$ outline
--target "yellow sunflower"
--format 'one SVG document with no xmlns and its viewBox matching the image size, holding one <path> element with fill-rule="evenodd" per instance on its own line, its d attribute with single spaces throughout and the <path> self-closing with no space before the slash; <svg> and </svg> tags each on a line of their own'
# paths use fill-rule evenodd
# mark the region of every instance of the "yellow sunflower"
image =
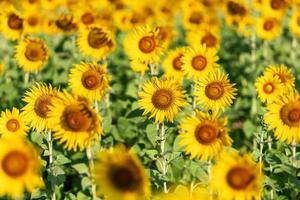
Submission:
<svg viewBox="0 0 300 200">
<path fill-rule="evenodd" d="M 53 99 L 57 96 L 57 90 L 50 85 L 40 84 L 36 84 L 36 85 L 26 92 L 24 97 L 23 100 L 26 104 L 22 109 L 24 116 L 25 122 L 35 129 L 39 132 L 41 132 L 49 128 L 49 107 L 52 103 Z"/>
<path fill-rule="evenodd" d="M 1 113 L 0 124 L 0 133 L 2 136 L 3 137 L 14 134 L 23 136 L 27 134 L 28 128 L 26 124 L 25 123 L 23 114 L 17 109 L 13 107 L 12 111 L 8 110 L 4 111 Z"/>
<path fill-rule="evenodd" d="M 195 93 L 196 99 L 199 104 L 203 104 L 206 108 L 214 110 L 221 110 L 232 104 L 236 94 L 236 89 L 234 88 L 234 84 L 229 83 L 228 75 L 223 72 L 224 71 L 219 70 L 215 70 L 207 75 L 208 76 L 204 77 L 196 83 L 196 89 Z"/>
<path fill-rule="evenodd" d="M 192 78 L 194 80 L 203 79 L 210 72 L 217 68 L 218 68 L 218 66 L 217 62 L 219 58 L 218 58 L 216 49 L 212 48 L 207 48 L 206 45 L 200 45 L 190 48 L 188 48 L 185 52 L 182 59 L 183 65 L 183 69 L 188 78 Z"/>
<path fill-rule="evenodd" d="M 41 69 L 47 61 L 48 59 L 48 49 L 43 40 L 38 38 L 36 39 L 25 39 L 19 42 L 19 43 L 16 48 L 15 58 L 22 69 L 26 72 L 35 72 Z"/>
<path fill-rule="evenodd" d="M 209 26 L 210 25 L 206 25 L 205 28 L 200 29 L 196 31 L 191 31 L 187 32 L 187 42 L 192 46 L 202 45 L 206 45 L 207 48 L 210 48 L 219 49 L 220 45 L 220 34 L 218 28 L 214 28 Z"/>
<path fill-rule="evenodd" d="M 114 34 L 105 27 L 96 25 L 91 25 L 93 26 L 83 27 L 80 29 L 79 36 L 77 42 L 78 46 L 80 50 L 84 55 L 92 57 L 96 59 L 102 59 L 106 57 L 111 52 L 115 49 L 115 43 Z"/>
<path fill-rule="evenodd" d="M 279 36 L 281 33 L 281 22 L 278 18 L 267 16 L 261 16 L 261 17 L 257 19 L 255 26 L 256 33 L 259 38 L 267 40 L 272 40 Z"/>
<path fill-rule="evenodd" d="M 14 135 L 13 137 L 9 137 L 1 139 L 0 142 L 0 195 L 2 196 L 7 195 L 11 196 L 15 199 L 22 199 L 23 193 L 26 191 L 31 192 L 35 189 L 44 186 L 40 172 L 41 166 L 41 162 L 38 155 L 39 155 L 38 151 L 30 144 L 25 142 L 24 138 Z"/>
<path fill-rule="evenodd" d="M 300 95 L 296 92 L 283 96 L 277 100 L 267 106 L 267 112 L 265 115 L 265 123 L 269 126 L 269 130 L 275 129 L 274 133 L 276 138 L 283 142 L 287 142 L 291 144 L 293 141 L 300 142 Z"/>
<path fill-rule="evenodd" d="M 5 72 L 5 67 L 3 63 L 0 63 L 0 75 L 3 75 Z"/>
<path fill-rule="evenodd" d="M 5 12 L 1 13 L 0 18 L 1 24 L 0 22 L 1 27 L 0 29 L 4 36 L 9 39 L 12 40 L 16 40 L 20 38 L 23 32 L 24 24 L 24 20 L 22 15 L 16 10 L 11 6 L 9 6 Z"/>
<path fill-rule="evenodd" d="M 96 183 L 99 187 L 99 192 L 103 193 L 105 197 L 109 200 L 142 200 L 149 199 L 151 191 L 150 190 L 150 181 L 148 175 L 142 165 L 138 158 L 132 151 L 128 151 L 122 146 L 115 147 L 117 148 L 102 151 L 98 154 L 93 175 Z"/>
<path fill-rule="evenodd" d="M 269 16 L 281 18 L 285 15 L 287 10 L 289 6 L 289 2 L 287 2 L 291 0 L 262 0 L 262 7 L 261 12 Z"/>
<path fill-rule="evenodd" d="M 90 145 L 102 132 L 102 121 L 100 117 L 95 110 L 93 110 L 89 101 L 83 97 L 73 96 L 65 91 L 58 93 L 57 98 L 53 99 L 53 101 L 50 107 L 49 116 L 50 126 L 53 133 L 53 138 L 60 141 L 64 146 L 68 150 L 72 150 L 76 151 L 77 149 L 82 150 Z"/>
<path fill-rule="evenodd" d="M 180 84 L 176 80 L 168 78 L 162 79 L 153 78 L 153 79 L 145 83 L 144 84 L 142 89 L 143 91 L 139 93 L 139 101 L 140 106 L 144 111 L 143 115 L 150 115 L 150 118 L 155 118 L 155 122 L 162 123 L 165 119 L 168 121 L 173 122 L 174 118 L 178 113 L 182 107 L 186 105 L 185 95 L 183 90 Z"/>
<path fill-rule="evenodd" d="M 82 6 L 75 9 L 74 14 L 75 19 L 79 22 L 79 25 L 88 26 L 89 26 L 93 24 L 97 24 L 97 21 L 99 24 L 99 15 L 97 11 L 98 10 L 96 10 L 90 6 L 88 6 L 82 7 Z"/>
<path fill-rule="evenodd" d="M 246 1 L 244 0 L 224 0 L 222 6 L 226 23 L 230 25 L 235 25 L 240 23 L 248 18 L 249 18 L 250 12 Z"/>
<path fill-rule="evenodd" d="M 186 48 L 184 47 L 179 47 L 181 48 L 177 48 L 174 50 L 170 50 L 167 54 L 165 59 L 162 64 L 164 71 L 164 75 L 167 77 L 174 77 L 174 78 L 179 80 L 180 81 L 184 78 L 183 63 L 183 56 L 185 52 Z"/>
<path fill-rule="evenodd" d="M 24 28 L 24 34 L 31 34 L 40 33 L 44 25 L 44 17 L 40 10 L 31 10 L 23 13 L 24 17 L 24 22 L 23 20 Z"/>
<path fill-rule="evenodd" d="M 284 65 L 280 64 L 281 65 L 272 66 L 272 65 L 266 68 L 264 74 L 267 76 L 273 76 L 273 77 L 277 76 L 280 80 L 281 82 L 284 86 L 286 92 L 295 90 L 295 86 L 294 81 L 295 83 L 295 78 L 291 70 L 291 69 Z"/>
<path fill-rule="evenodd" d="M 162 24 L 158 26 L 157 25 L 158 33 L 158 37 L 161 42 L 164 49 L 168 48 L 173 41 L 176 35 L 176 33 L 175 31 L 172 23 L 167 23 L 169 24 Z"/>
<path fill-rule="evenodd" d="M 227 200 L 259 200 L 262 189 L 262 182 L 263 177 L 261 171 L 261 165 L 256 163 L 250 154 L 240 155 L 236 152 L 226 153 L 228 152 L 223 152 L 219 157 L 216 165 L 212 169 L 212 178 L 210 184 L 213 190 L 218 191 L 222 199 Z"/>
<path fill-rule="evenodd" d="M 111 78 L 108 74 L 106 65 L 101 66 L 95 62 L 91 63 L 86 63 L 82 62 L 81 64 L 76 64 L 71 70 L 69 76 L 69 84 L 72 89 L 72 93 L 83 96 L 91 100 L 91 101 L 96 100 L 100 100 L 104 95 L 109 88 L 109 82 Z"/>
<path fill-rule="evenodd" d="M 65 34 L 71 34 L 78 30 L 78 25 L 74 18 L 74 16 L 70 14 L 60 14 L 54 21 L 55 28 L 59 31 L 63 32 Z"/>
<path fill-rule="evenodd" d="M 204 7 L 199 3 L 195 3 L 197 2 L 193 3 L 193 6 L 187 6 L 183 7 L 183 19 L 182 17 L 183 22 L 182 23 L 185 29 L 188 30 L 196 30 L 200 28 L 206 22 L 207 18 L 206 11 Z"/>
<path fill-rule="evenodd" d="M 130 59 L 135 60 L 139 60 L 147 64 L 155 63 L 159 62 L 163 47 L 163 43 L 160 39 L 159 34 L 159 29 L 150 27 L 151 26 L 145 25 L 136 28 L 132 31 L 125 37 L 124 42 L 123 41 L 125 51 Z"/>
<path fill-rule="evenodd" d="M 289 30 L 296 36 L 300 36 L 300 10 L 299 8 L 295 8 L 297 9 L 294 9 L 291 17 L 289 21 Z"/>
<path fill-rule="evenodd" d="M 284 86 L 281 82 L 278 76 L 269 76 L 263 75 L 265 76 L 258 77 L 255 84 L 256 90 L 258 94 L 259 99 L 263 102 L 271 103 L 272 102 L 278 98 L 279 96 L 283 94 L 284 90 Z"/>
<path fill-rule="evenodd" d="M 145 72 L 149 69 L 148 64 L 145 63 L 139 60 L 131 60 L 130 62 L 130 66 L 133 71 L 137 73 L 141 73 L 139 74 L 144 75 Z"/>
<path fill-rule="evenodd" d="M 190 154 L 190 159 L 197 158 L 203 160 L 210 160 L 221 152 L 224 146 L 231 146 L 232 140 L 228 134 L 228 131 L 226 127 L 227 123 L 227 118 L 221 118 L 219 113 L 214 111 L 212 115 L 198 111 L 196 116 L 190 116 L 186 118 L 181 122 L 180 127 L 180 141 L 179 145 L 185 148 L 186 154 Z"/>
</svg>

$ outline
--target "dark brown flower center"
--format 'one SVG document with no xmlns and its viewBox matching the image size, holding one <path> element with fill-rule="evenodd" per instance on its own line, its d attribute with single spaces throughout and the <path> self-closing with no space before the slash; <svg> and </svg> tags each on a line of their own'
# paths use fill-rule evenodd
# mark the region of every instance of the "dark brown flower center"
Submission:
<svg viewBox="0 0 300 200">
<path fill-rule="evenodd" d="M 172 104 L 174 99 L 173 95 L 171 91 L 166 89 L 159 89 L 153 94 L 152 99 L 153 106 L 157 108 L 157 109 L 164 110 L 168 109 Z"/>
<path fill-rule="evenodd" d="M 285 7 L 285 1 L 283 0 L 271 0 L 270 4 L 272 9 L 277 10 L 278 10 Z"/>
<path fill-rule="evenodd" d="M 45 47 L 42 43 L 38 42 L 31 41 L 27 44 L 25 52 L 25 57 L 29 60 L 33 62 L 40 61 L 41 61 L 45 60 L 47 52 L 46 51 Z"/>
<path fill-rule="evenodd" d="M 284 83 L 282 84 L 286 83 L 287 79 L 287 78 L 284 74 L 276 73 L 275 72 L 274 77 L 277 76 L 278 76 L 279 80 L 280 78 L 281 83 Z"/>
<path fill-rule="evenodd" d="M 28 17 L 28 21 L 27 19 L 29 25 L 32 26 L 36 26 L 39 22 L 39 18 L 37 16 L 33 15 L 32 15 Z"/>
<path fill-rule="evenodd" d="M 255 179 L 255 175 L 251 173 L 248 169 L 241 167 L 233 167 L 227 174 L 227 182 L 231 188 L 238 190 L 243 190 L 247 188 L 251 182 Z"/>
<path fill-rule="evenodd" d="M 172 64 L 174 69 L 178 71 L 181 71 L 182 70 L 182 66 L 183 64 L 182 59 L 183 55 L 181 54 L 179 55 L 173 59 L 173 60 Z"/>
<path fill-rule="evenodd" d="M 64 31 L 69 31 L 76 30 L 77 28 L 77 24 L 73 21 L 73 17 L 72 16 L 62 15 L 63 16 L 59 16 L 61 17 L 55 21 L 56 26 L 60 29 Z"/>
<path fill-rule="evenodd" d="M 263 86 L 263 89 L 264 93 L 269 94 L 273 93 L 274 89 L 274 85 L 272 83 L 268 82 L 269 83 L 265 83 Z"/>
<path fill-rule="evenodd" d="M 300 125 L 300 102 L 298 101 L 296 102 L 290 103 L 283 106 L 280 111 L 280 117 L 281 119 L 284 123 L 285 124 L 291 127 L 299 127 Z"/>
<path fill-rule="evenodd" d="M 101 29 L 99 28 L 94 28 L 92 29 L 91 29 L 88 35 L 88 42 L 91 47 L 97 49 L 101 48 L 108 45 L 112 42 L 108 36 L 108 34 Z"/>
<path fill-rule="evenodd" d="M 34 110 L 37 115 L 42 118 L 47 118 L 47 115 L 50 109 L 49 107 L 51 104 L 51 99 L 52 97 L 47 95 L 43 95 L 39 97 L 38 97 L 36 101 L 34 106 Z"/>
<path fill-rule="evenodd" d="M 189 18 L 189 22 L 195 24 L 201 24 L 201 23 L 203 20 L 203 16 L 201 12 L 194 11 L 190 16 Z"/>
<path fill-rule="evenodd" d="M 214 127 L 212 125 L 206 124 L 205 125 L 201 124 L 197 126 L 194 133 L 196 138 L 198 142 L 204 145 L 208 145 L 214 142 L 219 136 L 220 135 L 218 130 Z"/>
<path fill-rule="evenodd" d="M 139 44 L 139 49 L 144 53 L 150 53 L 154 51 L 156 47 L 156 41 L 154 37 L 155 36 L 146 36 L 141 39 L 140 40 L 138 46 Z"/>
<path fill-rule="evenodd" d="M 73 131 L 77 132 L 82 131 L 86 131 L 90 129 L 93 121 L 93 114 L 91 110 L 85 105 L 71 105 L 65 109 L 64 116 L 65 117 L 64 119 L 66 123 L 67 127 Z"/>
<path fill-rule="evenodd" d="M 10 14 L 8 18 L 8 22 L 7 22 L 9 27 L 14 30 L 21 30 L 23 27 L 23 19 L 18 16 L 15 14 Z"/>
<path fill-rule="evenodd" d="M 274 20 L 270 19 L 268 20 L 266 20 L 263 25 L 264 30 L 269 31 L 270 31 L 274 28 L 275 24 Z"/>
<path fill-rule="evenodd" d="M 205 69 L 205 68 L 207 65 L 207 60 L 204 56 L 200 55 L 195 57 L 192 60 L 192 67 L 196 70 L 200 71 L 204 69 Z"/>
<path fill-rule="evenodd" d="M 8 120 L 6 124 L 6 128 L 11 132 L 16 132 L 20 127 L 19 121 L 16 119 L 11 119 L 9 120 Z"/>
<path fill-rule="evenodd" d="M 17 151 L 12 151 L 7 154 L 4 157 L 1 164 L 2 168 L 6 175 L 7 175 L 14 178 L 22 176 L 27 171 L 28 167 L 28 157 L 21 152 Z"/>
<path fill-rule="evenodd" d="M 246 9 L 241 5 L 235 2 L 231 1 L 230 0 L 227 4 L 227 8 L 228 12 L 232 15 L 237 15 L 244 16 L 246 13 Z"/>
<path fill-rule="evenodd" d="M 204 44 L 208 47 L 215 47 L 217 43 L 217 39 L 216 38 L 213 34 L 209 33 L 208 33 L 202 38 L 201 43 L 202 44 Z"/>
<path fill-rule="evenodd" d="M 88 12 L 86 13 L 84 13 L 81 17 L 82 22 L 86 25 L 92 24 L 94 21 L 94 15 L 92 13 Z"/>
<path fill-rule="evenodd" d="M 223 96 L 224 92 L 224 88 L 221 82 L 212 82 L 208 84 L 205 88 L 205 94 L 209 99 L 216 100 L 220 99 Z"/>
<path fill-rule="evenodd" d="M 102 76 L 98 73 L 100 72 L 94 71 L 86 71 L 88 72 L 84 72 L 81 79 L 82 83 L 85 88 L 89 90 L 93 90 L 97 89 L 101 86 L 102 80 L 103 79 Z"/>
</svg>

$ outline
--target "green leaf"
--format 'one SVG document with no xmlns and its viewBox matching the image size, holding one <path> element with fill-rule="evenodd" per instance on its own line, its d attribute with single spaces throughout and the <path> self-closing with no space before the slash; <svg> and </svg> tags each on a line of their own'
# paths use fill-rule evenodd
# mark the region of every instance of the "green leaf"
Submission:
<svg viewBox="0 0 300 200">
<path fill-rule="evenodd" d="M 55 162 L 55 164 L 58 165 L 63 165 L 71 162 L 71 160 L 64 156 L 65 155 L 60 154 L 56 157 Z"/>
<path fill-rule="evenodd" d="M 77 163 L 79 164 L 75 164 L 71 166 L 80 174 L 87 174 L 87 175 L 89 174 L 89 170 L 88 166 L 84 163 Z"/>
<path fill-rule="evenodd" d="M 153 146 L 154 148 L 156 145 L 156 143 L 158 131 L 155 125 L 153 124 L 149 124 L 148 126 L 147 124 L 146 130 L 146 134 L 148 139 L 151 143 Z"/>
</svg>

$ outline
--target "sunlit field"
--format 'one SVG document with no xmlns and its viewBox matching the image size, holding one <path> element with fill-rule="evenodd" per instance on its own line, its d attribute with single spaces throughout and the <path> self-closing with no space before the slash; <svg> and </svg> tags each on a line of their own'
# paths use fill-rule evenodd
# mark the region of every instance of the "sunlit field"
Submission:
<svg viewBox="0 0 300 200">
<path fill-rule="evenodd" d="M 300 200 L 300 155 L 299 151 L 300 135 L 300 42 L 300 1 L 296 0 L 1 0 L 0 5 L 0 109 L 0 199 L 77 200 Z"/>
</svg>

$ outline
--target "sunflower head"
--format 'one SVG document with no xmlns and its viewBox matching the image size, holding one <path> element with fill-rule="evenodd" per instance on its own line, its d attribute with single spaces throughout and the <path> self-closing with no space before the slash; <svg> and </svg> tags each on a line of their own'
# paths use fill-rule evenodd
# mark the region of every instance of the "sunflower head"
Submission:
<svg viewBox="0 0 300 200">
<path fill-rule="evenodd" d="M 95 164 L 95 168 L 93 172 L 95 179 L 96 184 L 99 185 L 100 190 L 99 192 L 104 194 L 109 200 L 119 199 L 120 200 L 141 200 L 148 199 L 150 195 L 150 182 L 147 174 L 141 163 L 137 157 L 133 152 L 126 150 L 124 146 L 119 146 L 112 149 L 103 151 L 99 153 L 98 158 Z"/>
<path fill-rule="evenodd" d="M 14 40 L 16 40 L 20 38 L 24 28 L 24 20 L 22 15 L 16 10 L 11 6 L 8 6 L 7 10 L 0 16 L 1 20 L 0 26 L 1 24 L 1 30 L 5 36 L 6 37 L 9 39 Z"/>
<path fill-rule="evenodd" d="M 167 54 L 165 59 L 163 63 L 164 75 L 167 77 L 173 77 L 176 79 L 181 80 L 184 78 L 183 61 L 183 56 L 185 52 L 186 48 L 182 47 L 174 50 L 170 50 Z"/>
<path fill-rule="evenodd" d="M 281 22 L 278 18 L 274 17 L 267 16 L 263 16 L 256 20 L 256 26 L 255 28 L 257 36 L 262 39 L 268 40 L 272 40 L 279 36 L 281 33 Z"/>
<path fill-rule="evenodd" d="M 178 113 L 182 107 L 186 105 L 185 95 L 183 90 L 179 83 L 175 80 L 170 78 L 160 79 L 154 78 L 148 82 L 144 83 L 143 87 L 143 91 L 139 93 L 139 103 L 141 107 L 144 111 L 144 115 L 149 114 L 151 118 L 155 118 L 155 122 L 162 122 L 165 120 L 173 122 L 174 118 Z"/>
<path fill-rule="evenodd" d="M 295 8 L 297 9 L 293 9 L 293 12 L 291 18 L 289 20 L 289 30 L 296 36 L 300 36 L 300 12 L 299 8 Z"/>
<path fill-rule="evenodd" d="M 2 181 L 0 183 L 0 196 L 8 195 L 16 198 L 20 198 L 26 190 L 30 192 L 39 187 L 42 187 L 43 185 L 42 179 L 40 173 L 41 165 L 37 150 L 29 143 L 25 142 L 24 138 L 16 135 L 12 137 L 8 137 L 0 140 L 0 169 L 0 177 Z"/>
<path fill-rule="evenodd" d="M 139 60 L 131 60 L 130 62 L 130 66 L 133 71 L 137 73 L 139 73 L 143 76 L 148 69 L 149 69 L 148 64 L 146 64 L 146 63 Z"/>
<path fill-rule="evenodd" d="M 211 26 L 207 24 L 205 27 L 200 30 L 194 31 L 189 31 L 187 34 L 187 40 L 190 45 L 195 46 L 202 45 L 206 45 L 207 48 L 210 48 L 219 49 L 220 43 L 220 35 L 218 28 L 214 28 L 210 27 Z"/>
<path fill-rule="evenodd" d="M 71 33 L 77 30 L 78 28 L 78 26 L 74 19 L 74 16 L 67 14 L 63 14 L 59 15 L 57 19 L 56 19 L 54 23 L 57 29 L 65 33 Z"/>
</svg>

